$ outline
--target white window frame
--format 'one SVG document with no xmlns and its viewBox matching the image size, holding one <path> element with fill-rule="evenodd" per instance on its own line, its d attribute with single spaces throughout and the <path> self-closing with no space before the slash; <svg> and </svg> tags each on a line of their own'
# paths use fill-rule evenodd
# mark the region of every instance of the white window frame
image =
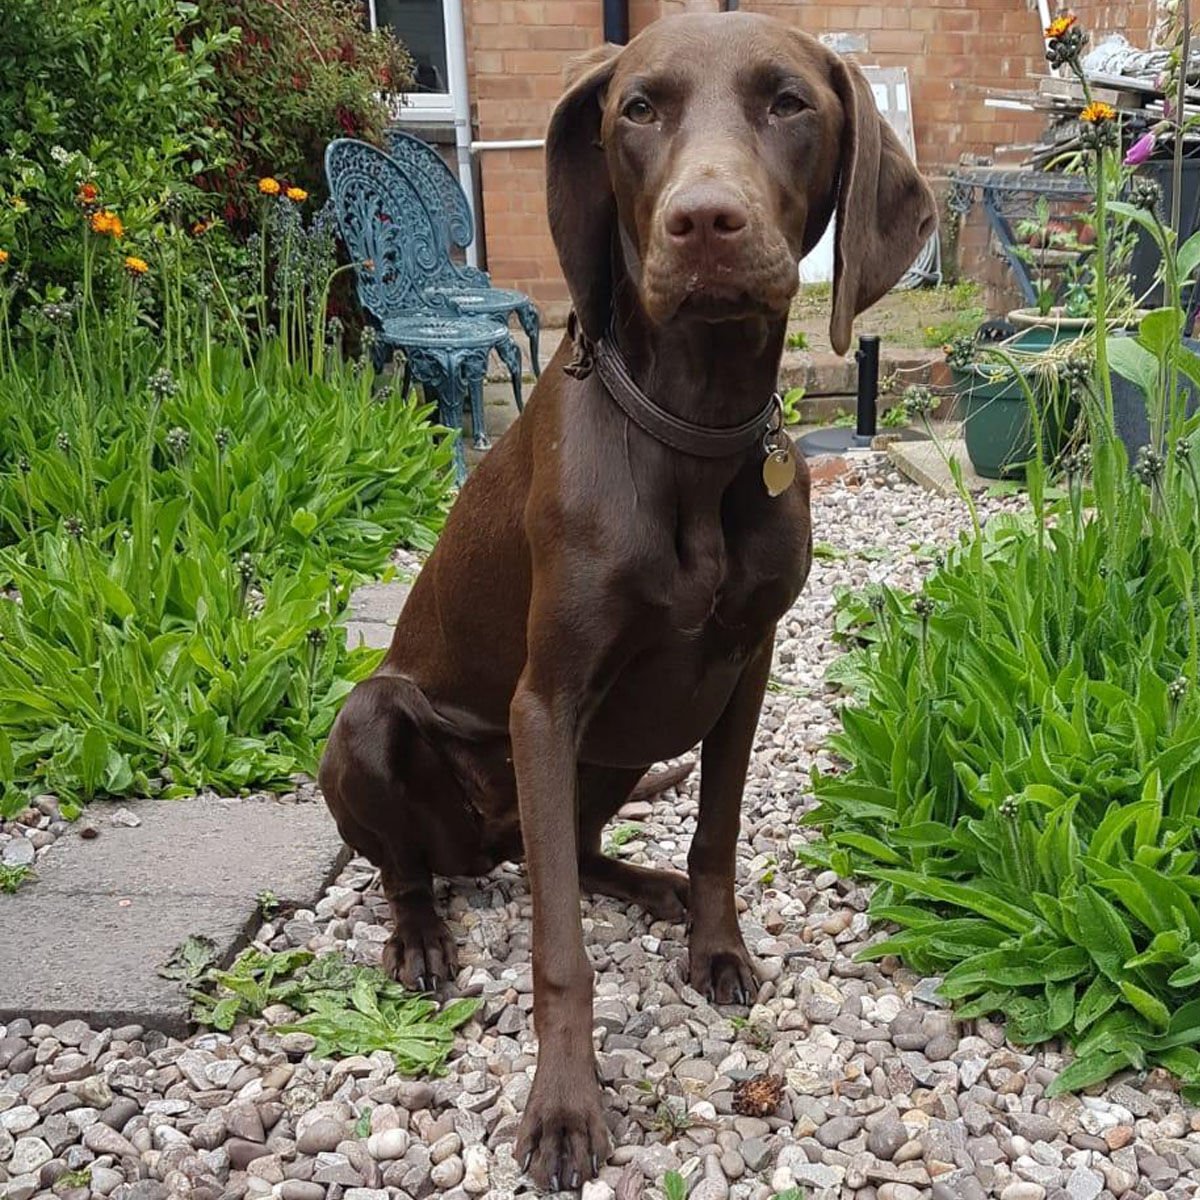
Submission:
<svg viewBox="0 0 1200 1200">
<path fill-rule="evenodd" d="M 444 93 L 416 92 L 391 93 L 383 97 L 396 120 L 416 120 L 452 124 L 455 119 L 454 96 L 459 89 L 465 89 L 467 80 L 457 78 L 456 61 L 448 43 L 455 9 L 462 0 L 442 0 L 444 35 L 447 41 L 446 49 L 448 85 L 450 90 Z M 376 0 L 366 0 L 371 31 L 377 31 L 379 27 L 376 11 Z"/>
</svg>

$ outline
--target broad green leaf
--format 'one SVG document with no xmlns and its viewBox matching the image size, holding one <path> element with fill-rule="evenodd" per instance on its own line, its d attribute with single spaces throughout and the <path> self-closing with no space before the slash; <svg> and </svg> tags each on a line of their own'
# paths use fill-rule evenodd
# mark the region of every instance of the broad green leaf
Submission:
<svg viewBox="0 0 1200 1200">
<path fill-rule="evenodd" d="M 1166 1030 L 1170 1023 L 1170 1013 L 1165 1004 L 1151 994 L 1132 982 L 1127 980 L 1120 983 L 1119 987 L 1126 1000 L 1156 1029 Z"/>
</svg>

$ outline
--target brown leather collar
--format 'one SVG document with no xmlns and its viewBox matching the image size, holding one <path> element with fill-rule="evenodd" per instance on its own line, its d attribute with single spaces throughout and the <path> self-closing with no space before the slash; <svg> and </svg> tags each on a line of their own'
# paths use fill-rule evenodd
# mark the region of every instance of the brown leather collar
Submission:
<svg viewBox="0 0 1200 1200">
<path fill-rule="evenodd" d="M 623 355 L 611 333 L 594 344 L 586 343 L 581 331 L 576 328 L 577 357 L 567 370 L 575 377 L 581 378 L 595 370 L 608 393 L 629 419 L 650 436 L 672 448 L 695 457 L 714 458 L 730 457 L 759 444 L 782 425 L 782 402 L 778 393 L 773 394 L 761 410 L 747 421 L 735 426 L 713 427 L 689 422 L 662 408 L 643 392 L 633 379 Z"/>
</svg>

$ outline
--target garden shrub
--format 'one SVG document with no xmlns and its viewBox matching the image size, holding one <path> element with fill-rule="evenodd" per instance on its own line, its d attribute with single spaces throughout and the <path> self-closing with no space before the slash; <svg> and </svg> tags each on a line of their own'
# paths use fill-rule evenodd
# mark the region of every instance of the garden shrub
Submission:
<svg viewBox="0 0 1200 1200">
<path fill-rule="evenodd" d="M 254 181 L 263 176 L 279 177 L 320 197 L 324 196 L 323 155 L 329 140 L 341 136 L 378 140 L 389 118 L 381 93 L 404 90 L 411 82 L 412 60 L 390 31 L 371 32 L 364 27 L 361 5 L 346 0 L 198 0 L 199 27 L 237 33 L 236 42 L 224 44 L 217 57 L 213 83 L 220 130 L 228 148 L 223 170 L 205 173 L 201 183 L 219 197 L 219 214 L 231 227 L 246 228 L 254 219 L 248 200 Z"/>
<path fill-rule="evenodd" d="M 84 180 L 98 181 L 107 206 L 119 210 L 128 229 L 146 231 L 161 219 L 172 195 L 187 208 L 201 203 L 195 180 L 224 156 L 214 75 L 216 57 L 230 41 L 228 34 L 206 32 L 197 22 L 196 6 L 171 0 L 6 0 L 0 26 L 0 187 L 0 244 L 39 285 L 47 280 L 69 283 L 79 277 L 77 193 Z"/>
</svg>

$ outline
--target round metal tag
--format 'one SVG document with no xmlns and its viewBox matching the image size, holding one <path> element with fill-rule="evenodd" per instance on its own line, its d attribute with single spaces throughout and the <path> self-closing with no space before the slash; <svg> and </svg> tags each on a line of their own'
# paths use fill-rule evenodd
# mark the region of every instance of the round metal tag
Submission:
<svg viewBox="0 0 1200 1200">
<path fill-rule="evenodd" d="M 768 454 L 763 463 L 762 474 L 764 485 L 769 496 L 775 498 L 790 488 L 795 478 L 797 467 L 792 447 L 789 443 L 775 448 Z"/>
</svg>

